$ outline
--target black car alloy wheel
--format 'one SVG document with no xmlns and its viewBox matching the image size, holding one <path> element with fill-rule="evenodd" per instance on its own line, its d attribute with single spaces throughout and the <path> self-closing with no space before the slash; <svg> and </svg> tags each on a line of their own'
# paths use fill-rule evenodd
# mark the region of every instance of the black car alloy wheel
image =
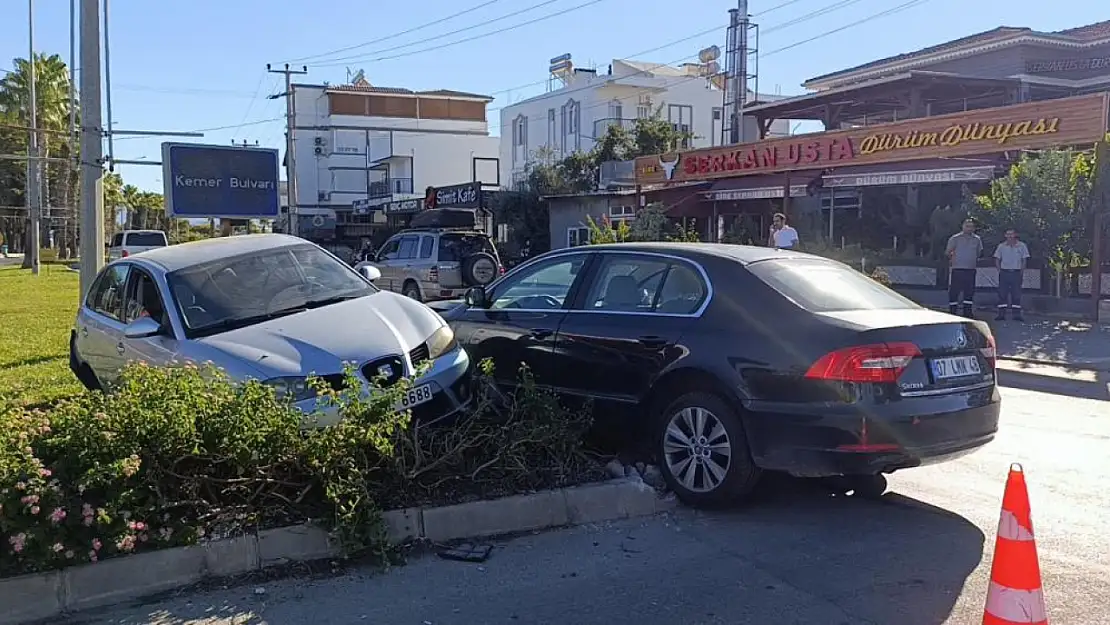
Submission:
<svg viewBox="0 0 1110 625">
<path fill-rule="evenodd" d="M 716 394 L 697 391 L 683 394 L 664 409 L 660 417 L 659 448 L 661 469 L 669 486 L 683 502 L 695 506 L 713 506 L 736 502 L 751 492 L 760 477 L 761 471 L 752 461 L 741 420 L 736 410 Z"/>
</svg>

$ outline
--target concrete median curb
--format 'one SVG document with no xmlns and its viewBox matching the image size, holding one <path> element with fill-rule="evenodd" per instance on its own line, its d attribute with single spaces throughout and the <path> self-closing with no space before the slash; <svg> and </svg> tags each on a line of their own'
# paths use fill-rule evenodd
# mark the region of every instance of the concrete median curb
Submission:
<svg viewBox="0 0 1110 625">
<path fill-rule="evenodd" d="M 65 613 L 130 601 L 193 584 L 205 579 L 236 576 L 284 564 L 337 557 L 339 549 L 325 530 L 312 525 L 297 525 L 252 533 L 193 546 L 159 550 L 45 573 L 0 579 L 0 625 L 17 625 L 56 618 Z M 478 538 L 652 515 L 675 508 L 675 499 L 661 497 L 639 478 L 627 478 L 567 488 L 439 507 L 411 508 L 387 511 L 383 515 L 388 540 L 393 544 L 420 539 L 443 542 L 467 538 Z"/>
</svg>

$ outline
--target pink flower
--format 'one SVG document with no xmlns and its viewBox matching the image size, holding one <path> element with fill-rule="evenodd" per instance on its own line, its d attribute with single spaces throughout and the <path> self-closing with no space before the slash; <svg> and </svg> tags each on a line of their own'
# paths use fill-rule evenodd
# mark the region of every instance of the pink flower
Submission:
<svg viewBox="0 0 1110 625">
<path fill-rule="evenodd" d="M 41 510 L 39 506 L 35 505 L 30 507 L 30 513 L 34 515 L 35 515 L 39 514 L 40 510 Z"/>
<path fill-rule="evenodd" d="M 9 542 L 12 547 L 12 550 L 16 553 L 21 552 L 24 548 L 27 537 L 25 533 L 19 533 L 9 538 Z"/>
<path fill-rule="evenodd" d="M 87 503 L 83 503 L 82 508 L 82 516 L 94 516 L 94 510 L 91 505 Z"/>
<path fill-rule="evenodd" d="M 134 536 L 128 535 L 123 538 L 116 543 L 117 549 L 124 552 L 129 552 L 133 550 L 136 544 L 136 540 Z"/>
<path fill-rule="evenodd" d="M 40 499 L 38 495 L 29 495 L 22 497 L 20 501 L 25 505 L 33 505 L 38 503 Z"/>
<path fill-rule="evenodd" d="M 92 547 L 94 551 L 98 551 L 101 549 L 102 545 L 101 541 L 99 539 L 95 538 L 94 538 L 91 543 Z"/>
<path fill-rule="evenodd" d="M 52 471 L 48 469 L 44 468 L 40 470 L 40 475 L 43 477 L 49 477 L 52 475 Z"/>
<path fill-rule="evenodd" d="M 50 516 L 50 520 L 55 524 L 59 523 L 66 518 L 67 514 L 63 508 L 59 507 L 54 509 Z"/>
<path fill-rule="evenodd" d="M 94 522 L 94 518 L 90 516 L 87 516 L 83 518 L 83 524 L 87 527 L 91 526 Z"/>
<path fill-rule="evenodd" d="M 65 546 L 61 543 L 55 543 L 52 548 L 55 553 L 59 553 L 63 551 Z"/>
<path fill-rule="evenodd" d="M 133 521 L 128 524 L 129 528 L 134 531 L 142 531 L 148 528 L 147 527 L 146 524 L 140 521 Z"/>
<path fill-rule="evenodd" d="M 93 563 L 97 562 L 97 555 L 95 551 L 90 551 L 88 554 L 89 561 Z"/>
</svg>

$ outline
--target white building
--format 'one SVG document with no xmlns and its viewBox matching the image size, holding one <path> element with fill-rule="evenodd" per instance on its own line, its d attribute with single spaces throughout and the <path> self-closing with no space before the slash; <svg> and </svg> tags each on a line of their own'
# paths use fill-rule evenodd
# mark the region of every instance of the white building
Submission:
<svg viewBox="0 0 1110 625">
<path fill-rule="evenodd" d="M 679 67 L 635 61 L 614 59 L 605 74 L 573 67 L 563 73 L 557 89 L 501 108 L 501 178 L 506 185 L 519 180 L 529 162 L 540 156 L 564 157 L 576 151 L 589 151 L 594 145 L 595 139 L 603 136 L 610 125 L 620 124 L 630 129 L 636 119 L 659 114 L 677 127 L 694 135 L 688 149 L 721 145 L 725 127 L 723 93 L 714 82 L 705 76 L 705 65 L 687 64 Z M 789 135 L 789 120 L 779 120 L 769 129 L 768 136 Z M 759 138 L 755 119 L 745 118 L 746 137 Z M 772 101 L 779 97 L 759 95 L 759 101 Z M 565 65 L 569 67 L 569 57 L 562 57 Z M 749 93 L 749 100 L 757 99 L 754 93 Z"/>
<path fill-rule="evenodd" d="M 347 240 L 369 235 L 375 224 L 386 223 L 381 211 L 373 211 L 372 216 L 351 217 L 353 203 L 378 207 L 402 200 L 424 198 L 427 187 L 439 187 L 477 181 L 490 185 L 500 185 L 498 161 L 499 137 L 490 136 L 485 114 L 490 96 L 448 90 L 420 91 L 372 86 L 363 79 L 354 84 L 341 86 L 294 84 L 295 124 L 294 142 L 297 212 L 300 216 L 298 234 L 307 238 Z"/>
</svg>

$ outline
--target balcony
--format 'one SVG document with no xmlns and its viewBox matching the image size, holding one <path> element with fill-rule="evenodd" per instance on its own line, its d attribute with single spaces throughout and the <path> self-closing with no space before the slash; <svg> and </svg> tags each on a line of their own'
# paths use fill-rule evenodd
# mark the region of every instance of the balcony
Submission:
<svg viewBox="0 0 1110 625">
<path fill-rule="evenodd" d="M 599 139 L 607 133 L 609 127 L 614 126 L 619 126 L 630 132 L 634 131 L 636 119 L 614 118 L 603 118 L 594 121 L 593 136 L 595 139 Z"/>
<path fill-rule="evenodd" d="M 369 199 L 388 197 L 400 194 L 413 194 L 413 180 L 410 178 L 394 178 L 392 177 L 370 182 L 369 187 Z"/>
</svg>

